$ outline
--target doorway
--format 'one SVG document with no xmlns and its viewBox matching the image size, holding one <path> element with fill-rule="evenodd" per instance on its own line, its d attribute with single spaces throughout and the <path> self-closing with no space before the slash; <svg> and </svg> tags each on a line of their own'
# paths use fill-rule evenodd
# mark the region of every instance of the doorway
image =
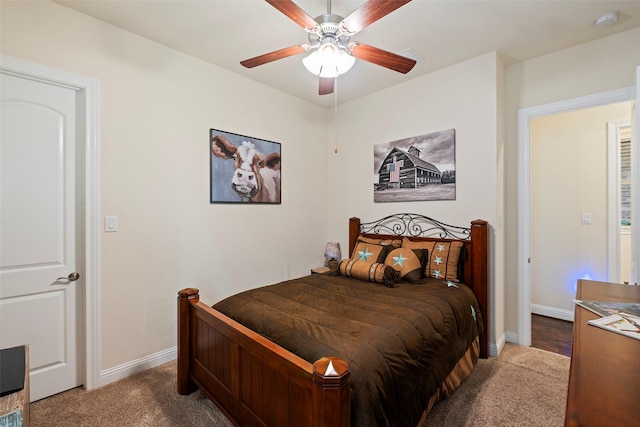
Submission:
<svg viewBox="0 0 640 427">
<path fill-rule="evenodd" d="M 42 178 L 37 162 L 54 176 L 54 181 L 66 187 L 52 186 L 65 200 L 50 199 L 44 204 L 59 207 L 49 215 L 40 213 L 35 223 L 52 225 L 57 231 L 48 233 L 50 245 L 40 245 L 40 235 L 19 218 L 29 210 L 30 201 L 43 202 L 31 192 L 23 195 L 13 192 L 21 189 L 20 185 L 8 179 L 3 181 L 3 207 L 18 208 L 2 226 L 10 226 L 18 221 L 23 229 L 30 232 L 36 244 L 22 245 L 19 234 L 14 233 L 13 238 L 3 242 L 2 277 L 2 297 L 0 301 L 7 309 L 2 312 L 13 321 L 19 318 L 26 323 L 12 324 L 12 329 L 4 329 L 2 338 L 8 345 L 18 340 L 38 342 L 30 352 L 31 377 L 42 377 L 31 382 L 31 400 L 35 401 L 57 391 L 49 385 L 48 372 L 64 367 L 68 356 L 64 351 L 75 351 L 74 383 L 78 381 L 88 389 L 98 387 L 100 334 L 97 297 L 99 288 L 98 259 L 98 124 L 99 86 L 96 80 L 2 55 L 0 59 L 0 70 L 3 87 L 3 118 L 11 116 L 17 120 L 10 126 L 3 126 L 3 152 L 3 163 L 16 154 L 32 172 L 23 173 L 15 168 L 18 178 L 32 181 L 31 190 L 38 191 L 38 183 Z M 31 146 L 26 147 L 7 142 L 16 138 L 45 140 L 50 133 L 42 132 L 29 118 L 32 113 L 48 122 L 51 129 L 59 128 L 62 134 L 49 139 L 55 143 L 47 156 Z M 73 329 L 66 329 L 64 311 L 54 311 L 68 302 L 77 307 L 71 311 L 74 321 Z M 69 331 L 79 337 L 80 348 L 70 350 L 59 342 Z M 51 99 L 65 98 L 63 107 L 48 107 L 38 101 L 44 97 Z M 64 244 L 69 227 L 78 232 L 73 249 Z M 56 321 L 56 338 L 47 337 L 46 326 L 52 319 Z M 67 266 L 82 269 L 82 281 L 76 284 L 76 271 L 66 271 Z M 75 125 L 65 127 L 64 114 L 73 114 Z M 29 283 L 21 282 L 18 275 L 24 272 L 30 272 Z M 50 317 L 42 319 L 40 306 L 46 306 Z M 75 140 L 73 147 L 63 147 L 66 137 L 68 141 Z M 31 290 L 30 286 L 40 286 L 41 290 Z M 53 166 L 49 161 L 55 158 L 58 164 Z M 70 288 L 72 293 L 66 293 L 65 287 Z M 71 219 L 77 226 L 69 226 Z M 52 147 L 43 143 L 40 147 Z M 51 353 L 50 345 L 56 350 Z"/>
<path fill-rule="evenodd" d="M 518 191 L 519 195 L 518 206 L 518 251 L 520 255 L 518 259 L 518 344 L 531 346 L 532 280 L 533 268 L 532 237 L 531 154 L 531 120 L 538 118 L 588 108 L 632 100 L 632 88 L 618 90 L 520 110 L 518 114 L 518 161 L 519 165 L 518 182 Z M 585 217 L 579 217 L 579 221 L 588 222 L 590 218 L 587 214 Z M 550 173 L 562 171 L 550 169 Z M 590 212 L 579 212 L 586 214 Z"/>
</svg>

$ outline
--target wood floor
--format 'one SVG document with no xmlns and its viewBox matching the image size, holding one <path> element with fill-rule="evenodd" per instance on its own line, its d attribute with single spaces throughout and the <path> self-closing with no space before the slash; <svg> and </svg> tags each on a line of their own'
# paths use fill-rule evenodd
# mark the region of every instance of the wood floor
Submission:
<svg viewBox="0 0 640 427">
<path fill-rule="evenodd" d="M 573 323 L 568 321 L 532 314 L 531 317 L 531 346 L 571 357 L 571 353 L 573 330 Z"/>
</svg>

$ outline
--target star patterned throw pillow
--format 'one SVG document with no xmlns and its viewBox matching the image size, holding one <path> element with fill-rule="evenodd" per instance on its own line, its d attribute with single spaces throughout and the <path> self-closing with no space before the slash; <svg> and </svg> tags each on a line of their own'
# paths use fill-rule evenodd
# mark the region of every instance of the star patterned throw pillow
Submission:
<svg viewBox="0 0 640 427">
<path fill-rule="evenodd" d="M 458 263 L 463 243 L 458 241 L 454 241 L 450 242 L 446 241 L 412 241 L 405 237 L 401 247 L 413 249 L 421 248 L 429 250 L 429 260 L 425 269 L 425 275 L 432 278 L 449 280 L 455 282 L 459 282 L 458 273 Z"/>
<path fill-rule="evenodd" d="M 401 280 L 413 283 L 421 283 L 424 278 L 424 267 L 428 254 L 426 250 L 418 249 L 397 248 L 391 251 L 386 257 L 385 264 L 391 267 L 400 273 Z"/>
<path fill-rule="evenodd" d="M 429 265 L 429 275 L 434 278 L 440 279 L 444 279 L 456 282 L 459 282 L 457 275 L 458 261 L 462 244 L 461 242 L 436 242 L 431 253 Z"/>
<path fill-rule="evenodd" d="M 361 261 L 372 263 L 376 262 L 380 263 L 384 262 L 387 254 L 393 247 L 386 245 L 379 245 L 368 243 L 362 242 L 358 242 L 351 256 L 351 259 Z"/>
</svg>

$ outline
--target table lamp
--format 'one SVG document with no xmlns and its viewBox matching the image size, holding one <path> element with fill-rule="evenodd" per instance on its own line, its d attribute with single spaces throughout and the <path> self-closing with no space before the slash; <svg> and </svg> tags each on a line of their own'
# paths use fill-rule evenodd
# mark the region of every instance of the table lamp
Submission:
<svg viewBox="0 0 640 427">
<path fill-rule="evenodd" d="M 341 253 L 340 246 L 338 242 L 328 242 L 326 246 L 325 253 L 324 255 L 326 259 L 327 265 L 332 272 L 338 271 L 339 260 L 341 259 Z"/>
</svg>

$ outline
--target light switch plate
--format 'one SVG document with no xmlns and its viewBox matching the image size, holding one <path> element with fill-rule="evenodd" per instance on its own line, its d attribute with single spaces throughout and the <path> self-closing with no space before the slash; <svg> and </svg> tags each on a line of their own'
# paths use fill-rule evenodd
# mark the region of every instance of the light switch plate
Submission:
<svg viewBox="0 0 640 427">
<path fill-rule="evenodd" d="M 581 223 L 586 225 L 591 224 L 591 214 L 589 213 L 582 213 L 581 216 Z"/>
<path fill-rule="evenodd" d="M 118 217 L 116 216 L 105 216 L 104 221 L 104 231 L 107 232 L 114 232 L 118 231 Z"/>
</svg>

